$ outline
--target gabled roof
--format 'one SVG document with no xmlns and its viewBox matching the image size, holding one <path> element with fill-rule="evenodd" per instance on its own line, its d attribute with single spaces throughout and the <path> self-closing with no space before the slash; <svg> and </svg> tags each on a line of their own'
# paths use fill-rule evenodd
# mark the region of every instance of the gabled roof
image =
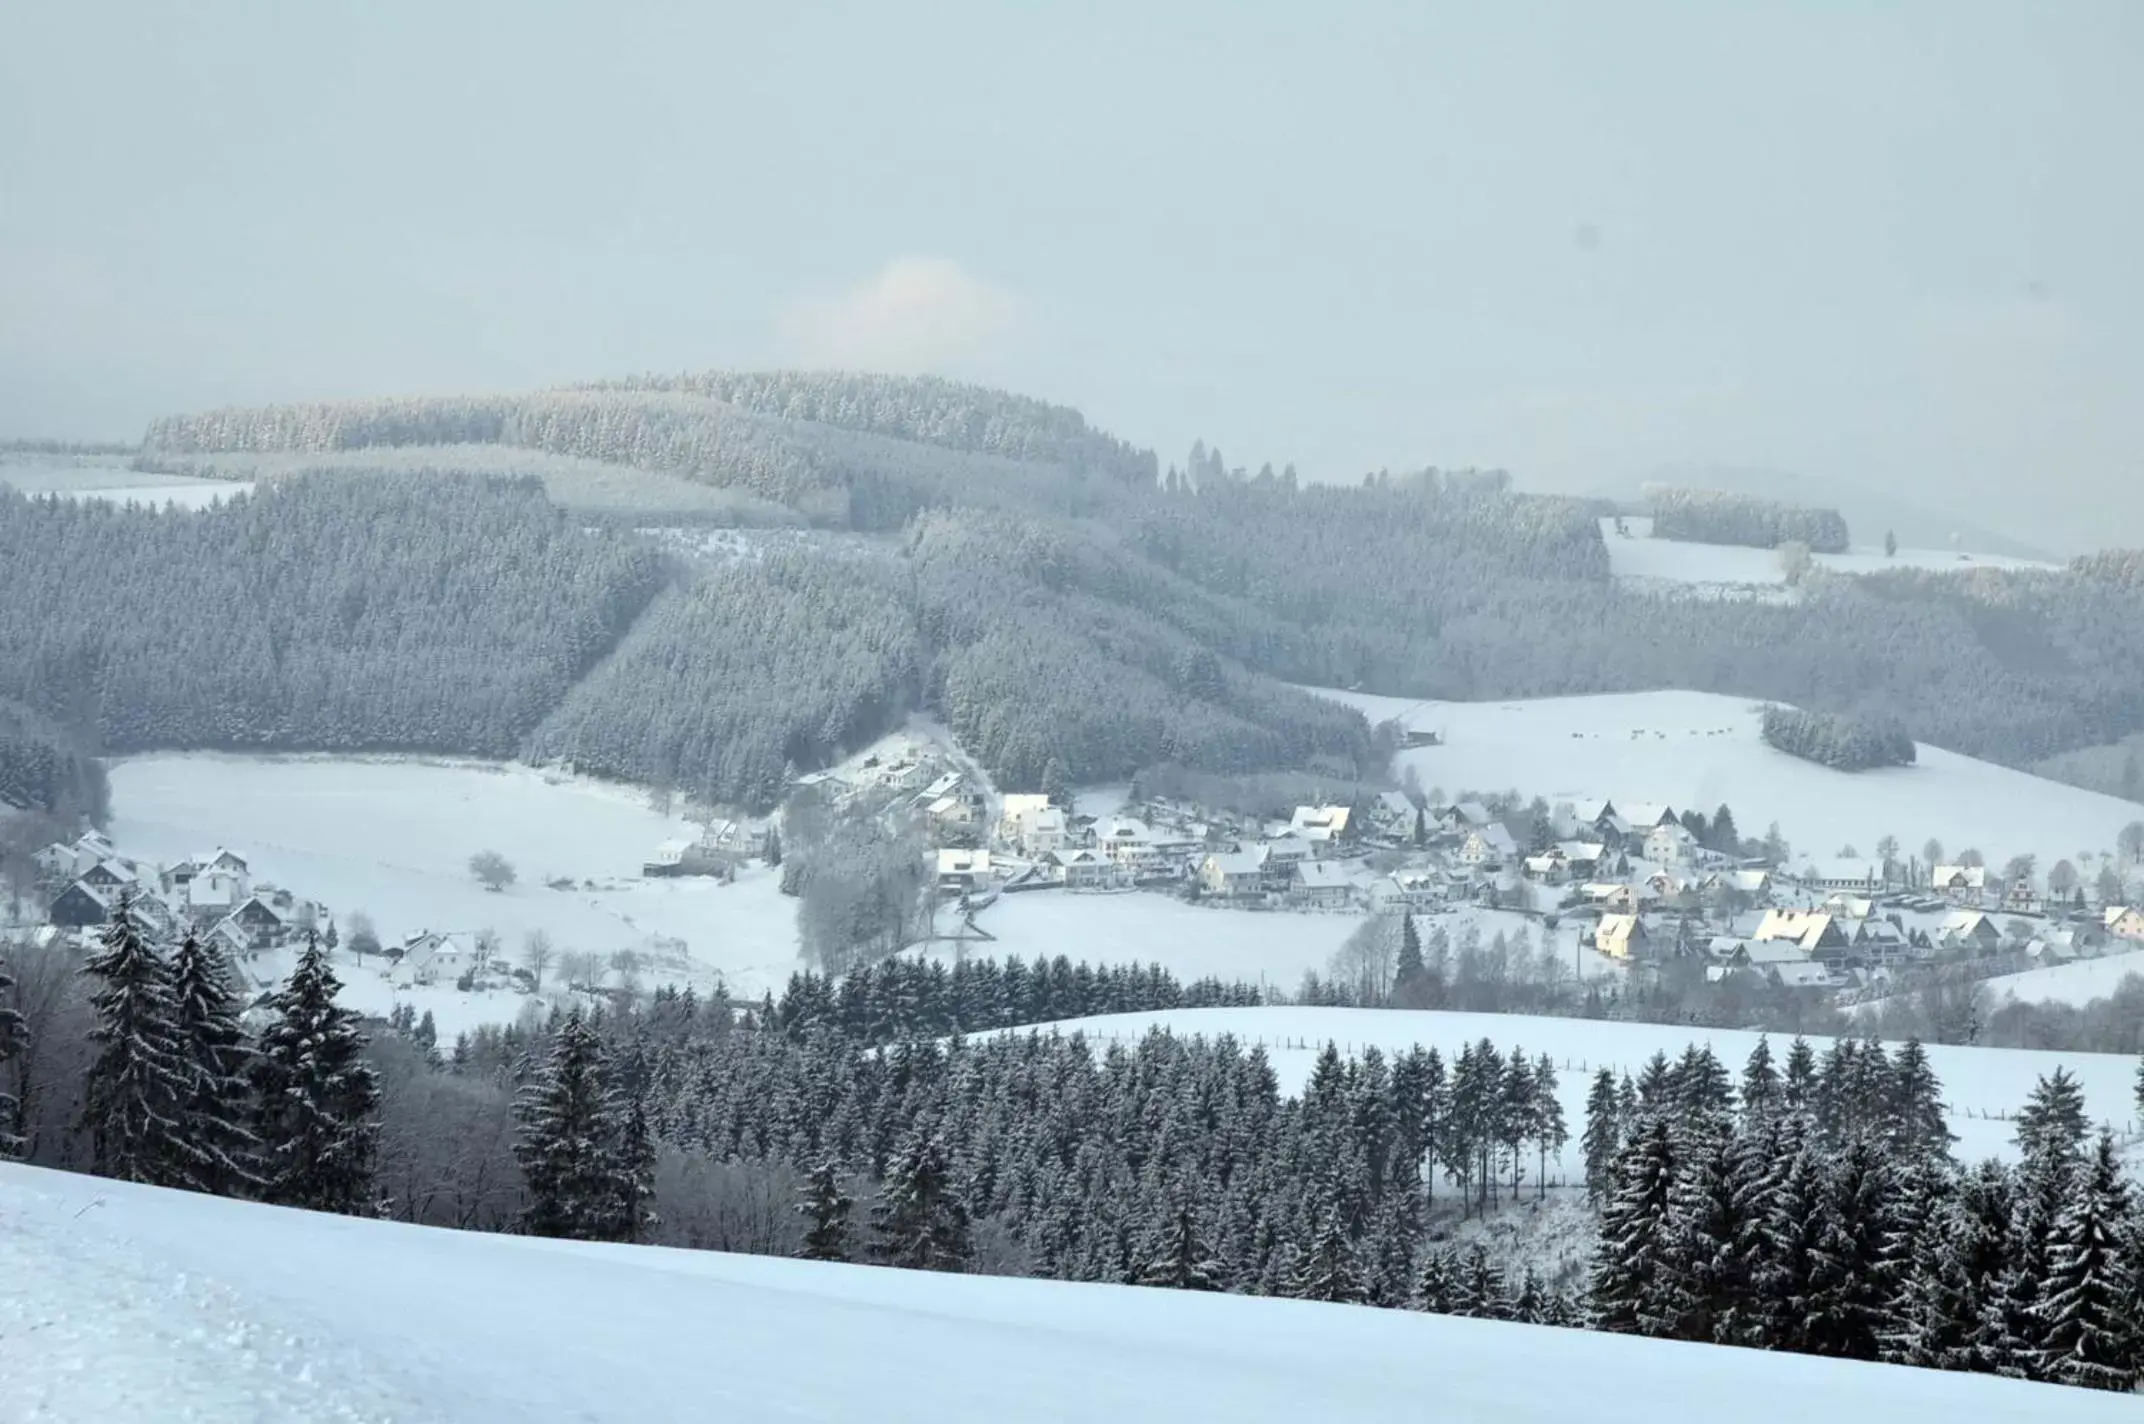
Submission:
<svg viewBox="0 0 2144 1424">
<path fill-rule="evenodd" d="M 1451 815 L 1473 827 L 1480 827 L 1490 823 L 1492 816 L 1484 804 L 1478 801 L 1465 801 L 1456 803 L 1448 809 Z"/>
<path fill-rule="evenodd" d="M 989 851 L 954 848 L 940 848 L 936 854 L 937 873 L 942 876 L 951 875 L 987 874 L 992 866 Z"/>
<path fill-rule="evenodd" d="M 1937 888 L 1957 888 L 1984 889 L 1986 882 L 1986 867 L 1981 866 L 1938 865 L 1932 873 L 1932 885 Z"/>
<path fill-rule="evenodd" d="M 1295 872 L 1299 882 L 1305 889 L 1328 889 L 1352 887 L 1360 883 L 1353 867 L 1337 861 L 1308 861 L 1297 866 Z"/>
<path fill-rule="evenodd" d="M 1938 930 L 1938 935 L 1951 936 L 1977 933 L 1983 926 L 1993 924 L 1985 913 L 1975 910 L 1960 910 L 1952 912 L 1945 917 Z"/>
<path fill-rule="evenodd" d="M 1505 827 L 1497 823 L 1476 827 L 1470 834 L 1478 837 L 1490 848 L 1501 854 L 1507 855 L 1516 853 L 1518 849 L 1516 842 Z"/>
<path fill-rule="evenodd" d="M 1833 922 L 1833 916 L 1819 911 L 1785 910 L 1774 909 L 1766 912 L 1753 938 L 1759 941 L 1787 941 L 1798 945 L 1805 950 L 1813 951 L 1818 948 Z"/>
<path fill-rule="evenodd" d="M 1606 854 L 1606 847 L 1600 843 L 1581 840 L 1559 841 L 1555 848 L 1569 860 L 1580 861 L 1597 861 Z"/>
<path fill-rule="evenodd" d="M 1768 966 L 1768 972 L 1774 975 L 1782 986 L 1790 988 L 1827 988 L 1832 982 L 1830 973 L 1822 964 L 1812 961 Z"/>
<path fill-rule="evenodd" d="M 1203 867 L 1223 877 L 1245 875 L 1255 876 L 1262 874 L 1266 859 L 1265 849 L 1261 847 L 1256 849 L 1213 853 L 1206 857 Z"/>
<path fill-rule="evenodd" d="M 1617 814 L 1631 829 L 1648 830 L 1661 823 L 1676 819 L 1672 808 L 1663 803 L 1637 802 L 1626 802 L 1617 808 Z"/>
</svg>

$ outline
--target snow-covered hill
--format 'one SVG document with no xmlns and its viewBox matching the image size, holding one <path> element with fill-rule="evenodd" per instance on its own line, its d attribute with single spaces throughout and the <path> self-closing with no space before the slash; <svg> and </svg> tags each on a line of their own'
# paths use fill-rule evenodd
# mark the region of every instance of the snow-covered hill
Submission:
<svg viewBox="0 0 2144 1424">
<path fill-rule="evenodd" d="M 2133 1400 L 2019 1382 L 1355 1307 L 1074 1284 L 945 1276 L 649 1248 L 584 1246 L 327 1217 L 0 1165 L 0 1415 L 70 1424 L 195 1420 L 489 1424 L 781 1420 L 996 1424 L 1000 1421 L 1452 1421 L 1456 1424 L 1630 1424 L 1732 1418 L 1738 1423 L 2085 1424 L 2135 1418 Z"/>
<path fill-rule="evenodd" d="M 1993 866 L 2022 851 L 2038 855 L 2043 870 L 2057 859 L 2112 850 L 2120 829 L 2140 816 L 2136 805 L 1922 744 L 1916 766 L 1845 773 L 1791 757 L 1762 743 L 1758 702 L 1680 690 L 1484 703 L 1426 702 L 1314 689 L 1364 711 L 1373 721 L 1388 719 L 1439 733 L 1443 744 L 1401 753 L 1395 769 L 1412 767 L 1425 787 L 1490 792 L 1512 789 L 1554 801 L 1587 798 L 1647 801 L 1710 813 L 1723 802 L 1731 807 L 1744 836 L 1759 835 L 1776 819 L 1796 856 L 1830 858 L 1849 844 L 1866 858 L 1885 834 L 1897 836 L 1904 855 L 1916 855 L 1931 836 L 1954 852 L 1977 847 Z"/>
<path fill-rule="evenodd" d="M 1371 1045 L 1390 1055 L 1418 1044 L 1450 1057 L 1486 1037 L 1503 1053 L 1520 1046 L 1531 1058 L 1547 1053 L 1559 1067 L 1559 1097 L 1575 1141 L 1564 1152 L 1563 1173 L 1570 1179 L 1581 1170 L 1575 1139 L 1582 1127 L 1589 1076 L 1603 1067 L 1635 1076 L 1655 1051 L 1675 1059 L 1692 1043 L 1707 1044 L 1735 1076 L 1761 1036 L 1751 1031 L 1513 1015 L 1291 1007 L 1159 1011 L 1099 1016 L 1058 1022 L 1034 1031 L 1078 1032 L 1105 1042 L 1134 1042 L 1155 1027 L 1211 1037 L 1227 1034 L 1267 1050 L 1284 1093 L 1299 1092 L 1328 1041 L 1352 1057 Z M 2021 1108 L 2038 1079 L 2062 1066 L 2080 1081 L 2091 1119 L 2126 1129 L 2134 1115 L 2135 1058 L 2114 1055 L 1929 1046 L 1928 1057 L 1943 1086 L 1956 1155 L 1965 1160 L 2013 1156 L 2012 1124 L 2002 1116 Z M 1775 1061 L 1784 1056 L 1791 1039 L 1771 1036 Z M 1809 1042 L 1820 1055 L 1831 1046 L 1831 1039 L 1812 1037 Z"/>
</svg>

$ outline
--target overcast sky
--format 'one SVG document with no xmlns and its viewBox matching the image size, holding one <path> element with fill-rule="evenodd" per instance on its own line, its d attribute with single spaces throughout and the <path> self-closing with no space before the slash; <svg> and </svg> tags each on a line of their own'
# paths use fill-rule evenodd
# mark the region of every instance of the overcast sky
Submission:
<svg viewBox="0 0 2144 1424">
<path fill-rule="evenodd" d="M 1774 466 L 1968 507 L 1983 521 L 2060 547 L 2144 541 L 2144 4 L 2111 3 L 1485 4 L 1283 4 L 1246 0 L 900 5 L 736 4 L 18 0 L 0 6 L 0 434 L 133 437 L 153 414 L 234 401 L 514 388 L 639 370 L 798 364 L 941 370 L 1061 400 L 1170 458 L 1202 435 L 1238 463 L 1293 460 L 1311 477 L 1354 478 L 1373 466 L 1503 465 L 1532 487 L 1592 488 L 1672 465 Z"/>
</svg>

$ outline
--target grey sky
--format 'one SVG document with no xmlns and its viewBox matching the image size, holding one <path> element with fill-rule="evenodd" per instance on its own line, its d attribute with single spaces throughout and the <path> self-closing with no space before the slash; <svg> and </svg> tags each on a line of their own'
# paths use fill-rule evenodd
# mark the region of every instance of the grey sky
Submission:
<svg viewBox="0 0 2144 1424">
<path fill-rule="evenodd" d="M 1535 487 L 1593 488 L 1667 465 L 1773 466 L 1889 488 L 2065 548 L 2144 539 L 2144 6 L 1982 4 L 1270 4 L 1241 0 L 1058 4 L 255 3 L 26 0 L 0 7 L 0 434 L 134 435 L 152 414 L 236 400 L 505 388 L 646 369 L 832 363 L 939 369 L 1063 400 L 1167 455 L 1202 435 L 1238 462 L 1295 460 L 1308 475 L 1347 479 L 1374 465 L 1501 464 Z"/>
</svg>

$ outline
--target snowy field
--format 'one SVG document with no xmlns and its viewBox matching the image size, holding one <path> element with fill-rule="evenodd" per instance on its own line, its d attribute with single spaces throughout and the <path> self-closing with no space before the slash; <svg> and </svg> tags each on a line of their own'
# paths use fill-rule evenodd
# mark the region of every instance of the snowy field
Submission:
<svg viewBox="0 0 2144 1424">
<path fill-rule="evenodd" d="M 126 468 L 124 460 L 114 457 L 82 457 L 73 462 L 0 461 L 0 483 L 30 495 L 47 494 L 120 503 L 171 504 L 196 510 L 252 489 L 251 483 L 141 472 Z"/>
<path fill-rule="evenodd" d="M 166 863 L 224 845 L 247 855 L 255 877 L 326 904 L 346 929 L 349 914 L 363 910 L 390 944 L 418 931 L 497 930 L 510 956 L 529 931 L 544 929 L 560 951 L 648 950 L 654 937 L 684 941 L 694 969 L 646 978 L 709 982 L 717 970 L 742 993 L 781 987 L 795 967 L 794 902 L 778 896 L 774 874 L 752 869 L 728 887 L 708 879 L 642 880 L 639 869 L 663 841 L 695 833 L 687 821 L 651 810 L 645 792 L 520 766 L 399 759 L 162 754 L 120 760 L 111 768 L 114 840 L 125 854 Z M 520 1004 L 507 994 L 466 996 L 441 987 L 405 995 L 418 1009 L 432 1008 L 442 1030 L 515 1016 Z M 496 849 L 517 869 L 518 881 L 503 893 L 487 893 L 466 870 L 471 854 Z M 365 985 L 344 956 L 339 964 L 354 1006 L 382 1012 L 396 1000 L 384 984 Z"/>
<path fill-rule="evenodd" d="M 1612 572 L 1619 579 L 1666 584 L 1785 588 L 1785 575 L 1777 551 L 1760 548 L 1654 539 L 1650 517 L 1625 517 L 1628 536 L 1616 534 L 1613 518 L 1601 521 Z M 1857 546 L 1842 554 L 1812 555 L 1814 566 L 1841 575 L 1859 575 L 1898 569 L 1953 571 L 1983 568 L 2006 569 L 2047 568 L 2052 565 L 2004 556 L 1943 550 L 1900 548 L 1895 556 L 1886 556 L 1880 546 Z"/>
<path fill-rule="evenodd" d="M 2134 1400 L 1988 1378 L 1347 1306 L 1106 1286 L 942 1275 L 719 1254 L 486 1236 L 311 1214 L 0 1164 L 0 1278 L 37 1287 L 0 1292 L 0 1412 L 60 1424 L 145 1424 L 176 1419 L 491 1424 L 767 1420 L 996 1424 L 1000 1421 L 1229 1421 L 1233 1424 L 1447 1420 L 1462 1424 L 1653 1424 L 1665 1421 L 2078 1424 L 2135 1419 Z"/>
<path fill-rule="evenodd" d="M 1973 847 L 1998 867 L 2013 853 L 2034 853 L 2043 868 L 2082 851 L 2110 851 L 2121 828 L 2139 817 L 2137 805 L 1920 744 L 1917 766 L 1849 773 L 1827 769 L 1773 750 L 1759 736 L 1761 703 L 1713 694 L 1667 691 L 1483 703 L 1428 702 L 1310 689 L 1360 709 L 1374 721 L 1397 717 L 1404 725 L 1438 732 L 1444 744 L 1400 753 L 1394 771 L 1412 767 L 1426 788 L 1540 795 L 1552 802 L 1590 798 L 1660 802 L 1709 814 L 1723 803 L 1731 807 L 1744 837 L 1758 836 L 1775 819 L 1793 849 L 1793 863 L 1832 857 L 1848 844 L 1868 858 L 1880 836 L 1895 835 L 1904 855 L 1916 855 L 1931 836 L 1954 852 Z"/>
<path fill-rule="evenodd" d="M 2144 949 L 2134 951 L 2044 968 L 1990 979 L 1984 984 L 1991 999 L 2013 998 L 2019 1002 L 2079 1005 L 2112 994 L 2126 977 L 2144 974 Z"/>
<path fill-rule="evenodd" d="M 1037 1031 L 1080 1032 L 1105 1041 L 1132 1043 L 1158 1025 L 1180 1034 L 1235 1035 L 1243 1044 L 1265 1047 L 1284 1093 L 1299 1092 L 1328 1041 L 1352 1057 L 1371 1045 L 1388 1054 L 1419 1044 L 1450 1058 L 1486 1036 L 1502 1053 L 1521 1046 L 1531 1059 L 1548 1052 L 1559 1068 L 1559 1096 L 1572 1136 L 1560 1165 L 1566 1180 L 1583 1172 L 1578 1146 L 1590 1076 L 1603 1067 L 1635 1077 L 1656 1050 L 1674 1059 L 1693 1043 L 1707 1043 L 1736 1078 L 1760 1038 L 1757 1032 L 1532 1016 L 1334 1008 L 1265 1007 L 1160 1011 L 1098 1016 L 1044 1025 Z M 1929 1046 L 1928 1057 L 1941 1081 L 1960 1160 L 2014 1156 L 2011 1123 L 1999 1117 L 2021 1108 L 2038 1078 L 2062 1066 L 2080 1081 L 2091 1120 L 2125 1130 L 2134 1118 L 2135 1058 L 2115 1055 Z M 1775 1063 L 1783 1059 L 1792 1037 L 1772 1035 Z M 1813 1036 L 1808 1040 L 1821 1056 L 1832 1040 Z"/>
</svg>

